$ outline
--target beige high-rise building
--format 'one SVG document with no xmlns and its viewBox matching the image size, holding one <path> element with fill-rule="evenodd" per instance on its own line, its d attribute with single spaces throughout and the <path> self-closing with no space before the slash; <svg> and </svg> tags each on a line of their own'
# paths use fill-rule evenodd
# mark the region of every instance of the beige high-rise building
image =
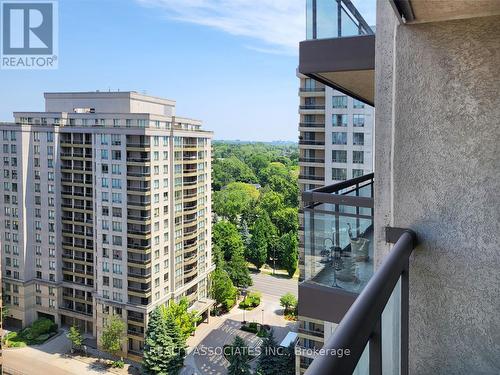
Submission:
<svg viewBox="0 0 500 375">
<path fill-rule="evenodd" d="M 1 239 L 4 303 L 9 304 L 8 324 L 24 327 L 40 317 L 48 317 L 62 326 L 76 324 L 85 332 L 99 338 L 107 318 L 112 314 L 119 314 L 127 325 L 127 342 L 123 349 L 128 356 L 141 356 L 149 311 L 160 304 L 186 297 L 198 313 L 206 317 L 212 302 L 208 297 L 208 275 L 213 268 L 211 254 L 211 132 L 201 130 L 201 121 L 175 116 L 175 102 L 133 92 L 83 92 L 79 93 L 45 93 L 45 112 L 14 112 L 14 123 L 1 123 L 2 141 L 2 180 L 0 206 Z"/>
</svg>

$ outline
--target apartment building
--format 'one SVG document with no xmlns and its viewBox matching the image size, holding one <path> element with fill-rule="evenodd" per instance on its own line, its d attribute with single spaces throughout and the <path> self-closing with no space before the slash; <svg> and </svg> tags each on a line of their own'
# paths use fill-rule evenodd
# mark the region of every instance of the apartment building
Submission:
<svg viewBox="0 0 500 375">
<path fill-rule="evenodd" d="M 299 348 L 323 350 L 323 355 L 304 350 L 298 361 L 297 373 L 315 374 L 492 374 L 500 372 L 498 339 L 500 331 L 498 270 L 499 266 L 498 193 L 500 186 L 498 171 L 499 66 L 500 62 L 500 5 L 498 1 L 484 1 L 478 4 L 465 1 L 377 0 L 376 36 L 361 22 L 362 18 L 349 0 L 308 0 L 307 34 L 315 36 L 300 43 L 299 73 L 375 106 L 375 173 L 304 192 L 304 280 L 299 285 L 299 316 L 301 320 Z"/>
<path fill-rule="evenodd" d="M 300 98 L 299 114 L 300 118 L 299 129 L 300 168 L 299 183 L 302 191 L 309 190 L 351 178 L 358 177 L 373 171 L 373 107 L 342 93 L 315 80 L 299 74 L 300 84 L 299 94 Z"/>
<path fill-rule="evenodd" d="M 374 110 L 370 102 L 363 100 L 353 93 L 349 96 L 320 76 L 303 74 L 298 72 L 300 82 L 299 95 L 300 99 L 299 114 L 299 142 L 300 160 L 299 189 L 302 197 L 304 192 L 317 189 L 347 180 L 361 177 L 373 173 Z M 333 1 L 307 1 L 307 21 L 306 40 L 313 41 L 333 36 L 347 36 L 373 32 L 352 4 Z M 298 346 L 304 349 L 296 359 L 296 370 L 299 375 L 304 370 L 313 357 L 309 349 L 320 348 L 336 327 L 331 316 L 321 318 L 316 314 L 304 314 L 299 315 Z M 324 283 L 324 276 L 317 276 L 324 267 L 325 257 L 315 259 L 310 257 L 308 238 L 304 237 L 304 231 L 310 227 L 310 219 L 308 210 L 303 208 L 309 203 L 301 199 L 301 211 L 299 215 L 300 231 L 299 262 L 300 280 L 321 279 L 320 283 Z M 325 238 L 317 240 L 327 242 L 326 251 L 331 252 L 332 248 L 338 247 L 349 229 L 347 224 L 356 229 L 356 223 L 343 223 L 342 228 L 342 239 L 334 236 L 331 219 L 320 222 L 315 220 L 315 230 L 319 231 L 321 225 Z M 339 28 L 333 27 L 325 28 L 312 27 L 312 18 L 319 11 L 339 15 L 342 21 Z"/>
<path fill-rule="evenodd" d="M 208 294 L 208 274 L 213 269 L 211 255 L 211 132 L 202 130 L 200 121 L 175 116 L 175 102 L 134 92 L 78 92 L 74 93 L 45 93 L 45 112 L 14 112 L 15 122 L 0 124 L 2 135 L 1 237 L 4 301 L 9 307 L 7 324 L 23 327 L 40 317 L 48 317 L 63 326 L 76 324 L 85 332 L 99 338 L 109 314 L 119 314 L 127 324 L 127 343 L 123 349 L 127 356 L 141 356 L 149 311 L 161 304 L 187 297 L 193 309 L 206 316 L 211 304 Z"/>
</svg>

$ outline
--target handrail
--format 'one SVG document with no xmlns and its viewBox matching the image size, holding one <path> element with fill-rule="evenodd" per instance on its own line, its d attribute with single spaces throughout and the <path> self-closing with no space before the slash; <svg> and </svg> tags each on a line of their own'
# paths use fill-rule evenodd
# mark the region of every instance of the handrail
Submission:
<svg viewBox="0 0 500 375">
<path fill-rule="evenodd" d="M 370 368 L 381 366 L 381 336 L 380 332 L 382 313 L 400 277 L 402 281 L 401 286 L 401 343 L 402 347 L 401 374 L 407 374 L 408 332 L 408 279 L 409 257 L 417 243 L 416 234 L 410 230 L 405 230 L 400 237 L 389 254 L 358 297 L 339 324 L 334 333 L 324 345 L 322 352 L 330 354 L 319 356 L 314 360 L 305 373 L 307 375 L 334 374 L 350 374 L 354 371 L 361 356 L 368 342 L 370 341 Z M 335 355 L 340 349 L 345 353 L 348 348 L 349 355 Z"/>
</svg>

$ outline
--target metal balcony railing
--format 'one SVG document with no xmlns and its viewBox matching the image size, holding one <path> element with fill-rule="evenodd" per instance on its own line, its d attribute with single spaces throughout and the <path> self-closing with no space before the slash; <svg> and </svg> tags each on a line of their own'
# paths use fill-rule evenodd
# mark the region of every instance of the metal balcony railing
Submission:
<svg viewBox="0 0 500 375">
<path fill-rule="evenodd" d="M 301 145 L 312 145 L 323 146 L 325 145 L 325 141 L 323 140 L 300 140 L 299 143 Z"/>
<path fill-rule="evenodd" d="M 395 303 L 399 308 L 399 339 L 395 340 L 399 347 L 400 357 L 398 366 L 401 374 L 408 374 L 409 298 L 408 288 L 409 284 L 409 258 L 417 243 L 416 234 L 410 230 L 404 230 L 391 251 L 343 318 L 333 334 L 323 347 L 323 353 L 330 354 L 317 356 L 304 374 L 309 375 L 338 374 L 352 374 L 361 361 L 365 362 L 362 367 L 367 368 L 370 375 L 377 374 L 382 374 L 382 354 L 383 340 L 387 340 L 382 334 L 382 315 L 393 295 L 399 292 L 399 298 L 394 299 Z M 367 356 L 362 356 L 366 349 L 370 352 Z M 387 339 L 394 342 L 394 338 L 389 335 Z M 344 355 L 347 350 L 349 350 L 349 355 Z"/>
</svg>

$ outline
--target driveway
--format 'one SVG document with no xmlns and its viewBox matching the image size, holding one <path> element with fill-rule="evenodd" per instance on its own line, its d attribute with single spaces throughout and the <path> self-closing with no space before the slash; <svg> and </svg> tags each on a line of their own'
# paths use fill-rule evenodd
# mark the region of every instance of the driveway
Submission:
<svg viewBox="0 0 500 375">
<path fill-rule="evenodd" d="M 262 273 L 252 273 L 251 275 L 253 283 L 249 290 L 258 291 L 269 296 L 277 298 L 279 301 L 279 298 L 288 292 L 298 296 L 298 283 L 297 279 L 293 279 L 286 278 L 281 275 L 277 275 L 275 276 Z"/>
<path fill-rule="evenodd" d="M 210 323 L 204 323 L 199 326 L 195 335 L 188 340 L 190 352 L 186 359 L 184 368 L 181 375 L 223 375 L 227 373 L 228 364 L 221 352 L 224 345 L 231 344 L 236 335 L 241 336 L 250 347 L 259 346 L 262 340 L 255 335 L 240 330 L 242 320 L 268 324 L 273 328 L 275 339 L 279 344 L 289 331 L 296 331 L 297 327 L 296 322 L 291 322 L 284 319 L 282 309 L 279 304 L 279 298 L 287 292 L 297 295 L 297 280 L 289 279 L 262 274 L 252 274 L 254 284 L 250 289 L 262 293 L 261 305 L 251 311 L 244 311 L 235 307 L 229 313 L 219 317 L 211 317 Z M 252 365 L 255 367 L 256 361 Z"/>
<path fill-rule="evenodd" d="M 4 366 L 7 370 L 16 370 L 15 375 L 26 374 L 45 374 L 56 375 L 83 374 L 102 375 L 102 371 L 95 371 L 89 365 L 66 356 L 65 353 L 69 352 L 71 346 L 70 342 L 66 337 L 64 332 L 56 337 L 41 345 L 16 349 L 3 349 L 3 360 Z"/>
</svg>

